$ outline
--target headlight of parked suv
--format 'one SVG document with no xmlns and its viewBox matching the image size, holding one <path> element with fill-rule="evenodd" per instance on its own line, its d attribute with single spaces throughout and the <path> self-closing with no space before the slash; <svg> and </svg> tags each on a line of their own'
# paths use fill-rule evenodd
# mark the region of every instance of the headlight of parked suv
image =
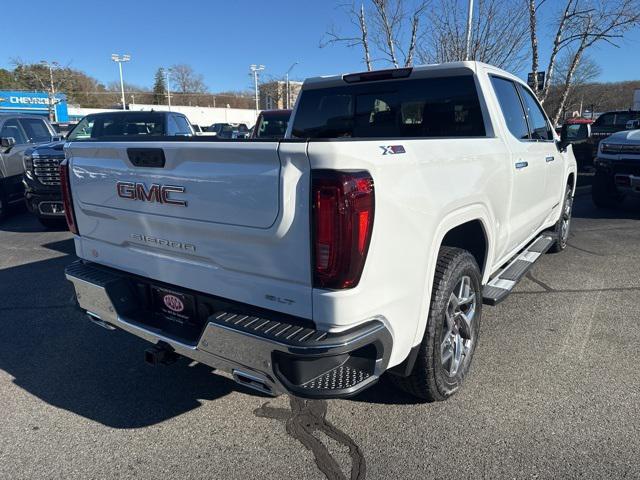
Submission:
<svg viewBox="0 0 640 480">
<path fill-rule="evenodd" d="M 619 146 L 614 144 L 608 143 L 602 143 L 601 145 L 601 149 L 602 153 L 617 153 L 619 150 Z"/>
<path fill-rule="evenodd" d="M 32 172 L 33 170 L 33 160 L 34 154 L 32 153 L 27 152 L 23 157 L 23 162 L 24 168 L 26 172 Z"/>
</svg>

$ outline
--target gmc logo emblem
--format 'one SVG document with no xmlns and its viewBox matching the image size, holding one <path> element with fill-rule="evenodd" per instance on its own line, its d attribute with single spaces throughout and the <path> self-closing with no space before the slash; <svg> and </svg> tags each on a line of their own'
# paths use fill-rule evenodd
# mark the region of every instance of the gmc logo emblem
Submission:
<svg viewBox="0 0 640 480">
<path fill-rule="evenodd" d="M 185 193 L 185 188 L 181 186 L 161 185 L 153 184 L 147 189 L 143 183 L 123 182 L 117 182 L 116 187 L 118 196 L 125 199 L 159 203 L 186 207 L 188 203 L 184 200 L 178 200 L 170 198 L 170 193 Z"/>
</svg>

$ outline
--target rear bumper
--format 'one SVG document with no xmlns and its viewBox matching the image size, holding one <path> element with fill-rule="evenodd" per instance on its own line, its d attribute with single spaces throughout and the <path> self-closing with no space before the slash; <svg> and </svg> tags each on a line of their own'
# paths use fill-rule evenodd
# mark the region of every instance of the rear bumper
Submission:
<svg viewBox="0 0 640 480">
<path fill-rule="evenodd" d="M 246 386 L 274 395 L 286 392 L 308 398 L 335 398 L 352 396 L 374 384 L 387 367 L 392 346 L 392 337 L 381 319 L 370 319 L 345 332 L 327 332 L 301 326 L 274 316 L 259 316 L 244 314 L 236 307 L 214 312 L 209 316 L 200 337 L 193 344 L 168 335 L 140 321 L 140 311 L 137 306 L 136 295 L 128 279 L 129 274 L 90 263 L 77 262 L 66 267 L 66 276 L 74 285 L 79 305 L 92 318 L 121 329 L 185 357 L 232 374 L 235 380 Z"/>
</svg>

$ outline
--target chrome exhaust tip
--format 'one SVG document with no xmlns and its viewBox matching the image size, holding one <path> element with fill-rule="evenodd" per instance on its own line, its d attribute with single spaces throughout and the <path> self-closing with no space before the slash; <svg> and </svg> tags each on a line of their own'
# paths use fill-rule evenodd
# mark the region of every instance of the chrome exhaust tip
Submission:
<svg viewBox="0 0 640 480">
<path fill-rule="evenodd" d="M 91 312 L 86 311 L 86 314 L 88 319 L 93 323 L 97 325 L 110 331 L 116 330 L 116 327 L 107 322 L 103 321 L 99 316 Z"/>
<path fill-rule="evenodd" d="M 258 377 L 254 375 L 241 370 L 234 369 L 232 372 L 233 379 L 239 384 L 252 389 L 271 396 L 275 396 L 276 395 L 273 391 L 263 379 Z"/>
</svg>

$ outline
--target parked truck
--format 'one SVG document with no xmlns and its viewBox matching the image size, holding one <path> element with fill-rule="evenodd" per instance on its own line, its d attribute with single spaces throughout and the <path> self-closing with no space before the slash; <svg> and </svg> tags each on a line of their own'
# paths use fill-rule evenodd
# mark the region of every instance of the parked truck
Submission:
<svg viewBox="0 0 640 480">
<path fill-rule="evenodd" d="M 64 211 L 60 186 L 59 164 L 65 158 L 63 147 L 66 141 L 75 141 L 85 139 L 102 139 L 120 135 L 129 139 L 133 136 L 170 136 L 189 137 L 195 134 L 186 116 L 180 113 L 164 111 L 113 111 L 91 114 L 81 119 L 67 135 L 67 139 L 61 139 L 51 143 L 39 144 L 25 150 L 23 155 L 24 169 L 24 176 L 22 180 L 24 187 L 24 196 L 28 210 L 36 215 L 41 224 L 47 228 L 58 227 L 60 223 L 64 224 Z"/>
<path fill-rule="evenodd" d="M 640 125 L 633 125 L 639 128 L 619 132 L 612 135 L 600 143 L 597 157 L 595 161 L 596 169 L 592 190 L 592 198 L 595 205 L 600 208 L 613 208 L 618 206 L 627 198 L 640 198 Z"/>
<path fill-rule="evenodd" d="M 306 79 L 284 139 L 275 141 L 206 141 L 206 137 L 183 139 L 76 141 L 67 144 L 62 171 L 65 210 L 80 260 L 66 268 L 66 277 L 74 284 L 79 306 L 92 321 L 108 329 L 119 328 L 153 343 L 144 356 L 152 364 L 171 363 L 179 355 L 231 373 L 237 382 L 269 394 L 288 393 L 311 398 L 343 397 L 358 394 L 387 372 L 395 383 L 419 398 L 443 401 L 459 389 L 469 371 L 478 343 L 483 304 L 495 305 L 506 298 L 518 282 L 546 251 L 561 251 L 567 246 L 576 176 L 576 162 L 570 147 L 560 142 L 534 94 L 517 76 L 476 61 L 444 64 Z"/>
<path fill-rule="evenodd" d="M 24 170 L 23 156 L 26 151 L 38 145 L 48 144 L 57 139 L 55 131 L 47 119 L 39 116 L 24 114 L 0 114 L 0 220 L 4 217 L 11 205 L 24 202 L 24 187 L 22 181 Z M 54 171 L 57 176 L 58 167 L 57 162 Z"/>
</svg>

